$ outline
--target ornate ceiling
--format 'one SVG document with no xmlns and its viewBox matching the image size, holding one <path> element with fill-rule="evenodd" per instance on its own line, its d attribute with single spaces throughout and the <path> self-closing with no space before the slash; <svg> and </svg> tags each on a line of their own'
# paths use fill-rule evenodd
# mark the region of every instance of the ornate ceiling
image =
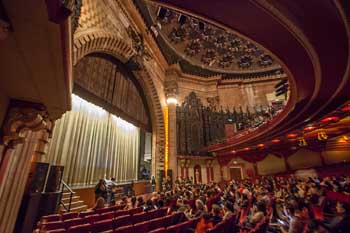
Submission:
<svg viewBox="0 0 350 233">
<path fill-rule="evenodd" d="M 283 72 L 281 65 L 272 58 L 271 54 L 256 43 L 231 30 L 225 29 L 216 25 L 203 18 L 199 18 L 190 14 L 181 12 L 164 6 L 161 6 L 154 2 L 141 0 L 134 0 L 147 25 L 151 29 L 162 52 L 169 64 L 179 63 L 183 72 L 200 76 L 209 76 L 221 74 L 225 77 L 236 78 L 242 78 L 254 75 L 255 76 L 269 75 Z"/>
</svg>

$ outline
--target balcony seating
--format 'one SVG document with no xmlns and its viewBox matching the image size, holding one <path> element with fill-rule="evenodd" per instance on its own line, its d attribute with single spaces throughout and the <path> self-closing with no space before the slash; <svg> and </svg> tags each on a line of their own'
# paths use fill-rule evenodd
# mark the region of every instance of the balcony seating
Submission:
<svg viewBox="0 0 350 233">
<path fill-rule="evenodd" d="M 68 229 L 67 233 L 84 233 L 89 232 L 93 229 L 92 228 L 91 224 L 83 224 L 81 225 L 72 226 Z"/>
</svg>

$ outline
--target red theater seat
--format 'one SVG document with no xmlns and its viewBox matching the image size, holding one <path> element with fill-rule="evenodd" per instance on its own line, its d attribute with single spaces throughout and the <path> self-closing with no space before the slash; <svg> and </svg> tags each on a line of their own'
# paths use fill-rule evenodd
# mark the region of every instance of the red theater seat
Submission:
<svg viewBox="0 0 350 233">
<path fill-rule="evenodd" d="M 136 232 L 134 231 L 134 227 L 133 225 L 129 225 L 127 226 L 123 226 L 118 228 L 113 232 L 116 233 L 132 233 Z"/>
<path fill-rule="evenodd" d="M 132 218 L 133 224 L 139 223 L 145 221 L 149 219 L 147 219 L 147 215 L 146 215 L 147 213 L 137 213 L 139 214 L 134 214 Z"/>
<path fill-rule="evenodd" d="M 95 214 L 87 216 L 84 218 L 84 222 L 87 223 L 93 224 L 98 221 L 102 220 L 100 215 L 98 214 Z"/>
<path fill-rule="evenodd" d="M 113 221 L 115 222 L 113 223 L 115 227 L 119 227 L 124 226 L 131 224 L 131 216 L 129 215 L 123 215 L 125 216 L 120 216 L 116 218 Z"/>
<path fill-rule="evenodd" d="M 161 217 L 162 218 L 157 218 L 150 221 L 149 224 L 149 230 L 153 230 L 155 229 L 164 227 L 165 225 L 163 218 Z"/>
<path fill-rule="evenodd" d="M 93 228 L 92 226 L 93 232 L 101 232 L 111 230 L 113 229 L 113 219 L 108 219 L 106 220 L 102 220 L 94 223 Z"/>
<path fill-rule="evenodd" d="M 62 221 L 68 220 L 70 219 L 77 218 L 79 214 L 78 212 L 69 212 L 71 213 L 66 213 L 62 214 L 62 218 L 61 216 Z"/>
<path fill-rule="evenodd" d="M 143 211 L 143 207 L 139 207 L 131 209 L 128 211 L 130 215 L 135 215 L 133 214 L 141 213 Z"/>
<path fill-rule="evenodd" d="M 66 233 L 66 230 L 63 228 L 59 229 L 51 230 L 46 231 L 46 233 Z"/>
<path fill-rule="evenodd" d="M 168 231 L 164 228 L 160 228 L 147 232 L 150 233 L 165 233 Z"/>
<path fill-rule="evenodd" d="M 80 212 L 78 216 L 82 218 L 92 215 L 95 215 L 97 213 L 94 211 L 83 211 L 85 212 Z"/>
<path fill-rule="evenodd" d="M 65 228 L 65 226 L 63 222 L 61 221 L 53 221 L 55 222 L 50 222 L 42 224 L 43 227 L 47 230 L 53 230 L 58 229 Z"/>
<path fill-rule="evenodd" d="M 92 229 L 92 225 L 90 224 L 85 224 L 81 225 L 71 226 L 67 232 L 68 233 L 86 233 L 91 231 Z"/>
<path fill-rule="evenodd" d="M 109 219 L 113 219 L 115 214 L 112 210 L 111 212 L 107 212 L 100 214 L 100 219 L 102 220 Z"/>
<path fill-rule="evenodd" d="M 85 223 L 84 220 L 85 219 L 79 218 L 74 218 L 72 219 L 71 219 L 64 221 L 64 225 L 66 229 L 69 229 L 69 227 L 77 225 L 81 225 Z"/>
<path fill-rule="evenodd" d="M 61 215 L 57 214 L 53 214 L 51 215 L 43 216 L 41 219 L 42 222 L 44 220 L 48 222 L 59 221 L 61 220 Z"/>
<path fill-rule="evenodd" d="M 145 222 L 141 222 L 134 225 L 134 232 L 137 233 L 141 233 L 148 232 L 149 222 L 147 221 L 143 221 Z"/>
<path fill-rule="evenodd" d="M 181 231 L 181 226 L 182 228 L 181 224 L 178 224 L 168 227 L 166 232 L 169 233 L 180 233 Z"/>
<path fill-rule="evenodd" d="M 115 212 L 115 217 L 124 216 L 129 214 L 130 212 L 127 210 L 119 210 Z"/>
</svg>

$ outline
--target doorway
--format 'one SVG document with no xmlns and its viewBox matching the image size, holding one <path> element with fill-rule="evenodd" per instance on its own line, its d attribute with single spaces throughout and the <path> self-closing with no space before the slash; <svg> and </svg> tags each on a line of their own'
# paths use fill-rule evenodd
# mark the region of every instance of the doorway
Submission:
<svg viewBox="0 0 350 233">
<path fill-rule="evenodd" d="M 242 168 L 240 167 L 230 167 L 230 177 L 232 181 L 232 179 L 237 180 L 242 180 Z"/>
</svg>

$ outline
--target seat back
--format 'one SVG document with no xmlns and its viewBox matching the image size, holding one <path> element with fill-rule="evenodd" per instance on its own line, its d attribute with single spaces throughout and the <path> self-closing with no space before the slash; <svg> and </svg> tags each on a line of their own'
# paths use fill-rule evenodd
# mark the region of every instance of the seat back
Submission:
<svg viewBox="0 0 350 233">
<path fill-rule="evenodd" d="M 80 225 L 72 226 L 68 229 L 67 233 L 83 233 L 90 232 L 92 229 L 92 225 L 88 223 L 89 224 L 84 224 Z"/>
<path fill-rule="evenodd" d="M 52 222 L 44 223 L 41 225 L 41 228 L 48 230 L 54 230 L 58 229 L 65 228 L 63 222 L 61 221 L 56 221 Z"/>
<path fill-rule="evenodd" d="M 150 233 L 165 233 L 168 231 L 164 228 L 160 228 L 147 232 Z"/>
<path fill-rule="evenodd" d="M 134 214 L 132 219 L 133 223 L 134 224 L 142 222 L 148 220 L 147 217 L 147 213 L 141 212 L 143 213 Z"/>
<path fill-rule="evenodd" d="M 124 226 L 128 225 L 132 223 L 130 215 L 123 215 L 125 216 L 120 216 L 114 219 L 114 223 L 113 223 L 116 229 L 117 228 L 123 226 Z"/>
<path fill-rule="evenodd" d="M 53 215 L 49 215 L 41 217 L 41 221 L 45 220 L 47 222 L 60 221 L 61 219 L 61 215 L 59 214 L 51 214 Z"/>
<path fill-rule="evenodd" d="M 63 221 L 75 218 L 77 218 L 79 214 L 78 212 L 68 212 L 70 213 L 66 213 L 62 214 L 61 218 L 62 220 Z"/>
<path fill-rule="evenodd" d="M 63 228 L 59 229 L 51 230 L 46 231 L 46 233 L 66 233 L 66 230 Z"/>
<path fill-rule="evenodd" d="M 134 208 L 129 210 L 129 214 L 132 215 L 143 212 L 143 207 L 136 207 L 138 208 Z"/>
<path fill-rule="evenodd" d="M 117 217 L 127 215 L 129 214 L 129 211 L 127 210 L 119 210 L 115 212 L 115 217 Z"/>
<path fill-rule="evenodd" d="M 94 211 L 83 211 L 85 212 L 80 212 L 78 216 L 79 217 L 84 218 L 91 215 L 95 215 L 97 213 Z"/>
<path fill-rule="evenodd" d="M 159 228 L 165 227 L 165 224 L 162 217 L 154 219 L 149 222 L 149 230 L 153 230 Z"/>
<path fill-rule="evenodd" d="M 105 212 L 101 214 L 100 215 L 100 219 L 102 220 L 109 219 L 113 219 L 115 214 L 113 211 L 109 211 L 111 212 Z"/>
<path fill-rule="evenodd" d="M 102 220 L 100 215 L 98 214 L 93 214 L 95 215 L 91 215 L 84 217 L 86 218 L 83 218 L 85 223 L 88 223 L 93 224 L 98 221 Z"/>
<path fill-rule="evenodd" d="M 84 219 L 80 218 L 74 218 L 72 219 L 71 219 L 64 221 L 64 225 L 66 229 L 68 229 L 72 226 L 85 224 L 84 223 Z"/>
<path fill-rule="evenodd" d="M 135 232 L 134 230 L 134 226 L 132 225 L 126 225 L 128 226 L 123 226 L 118 228 L 113 232 L 115 233 L 131 233 Z"/>
<path fill-rule="evenodd" d="M 167 228 L 167 233 L 180 233 L 181 231 L 181 226 L 182 228 L 181 224 L 175 224 L 177 225 L 173 225 Z"/>
<path fill-rule="evenodd" d="M 107 220 L 103 220 L 95 222 L 93 226 L 92 227 L 93 232 L 101 232 L 111 230 L 113 230 L 113 219 L 105 219 Z"/>
<path fill-rule="evenodd" d="M 149 222 L 147 221 L 143 221 L 145 222 L 141 222 L 134 225 L 134 232 L 141 233 L 148 232 Z"/>
</svg>

